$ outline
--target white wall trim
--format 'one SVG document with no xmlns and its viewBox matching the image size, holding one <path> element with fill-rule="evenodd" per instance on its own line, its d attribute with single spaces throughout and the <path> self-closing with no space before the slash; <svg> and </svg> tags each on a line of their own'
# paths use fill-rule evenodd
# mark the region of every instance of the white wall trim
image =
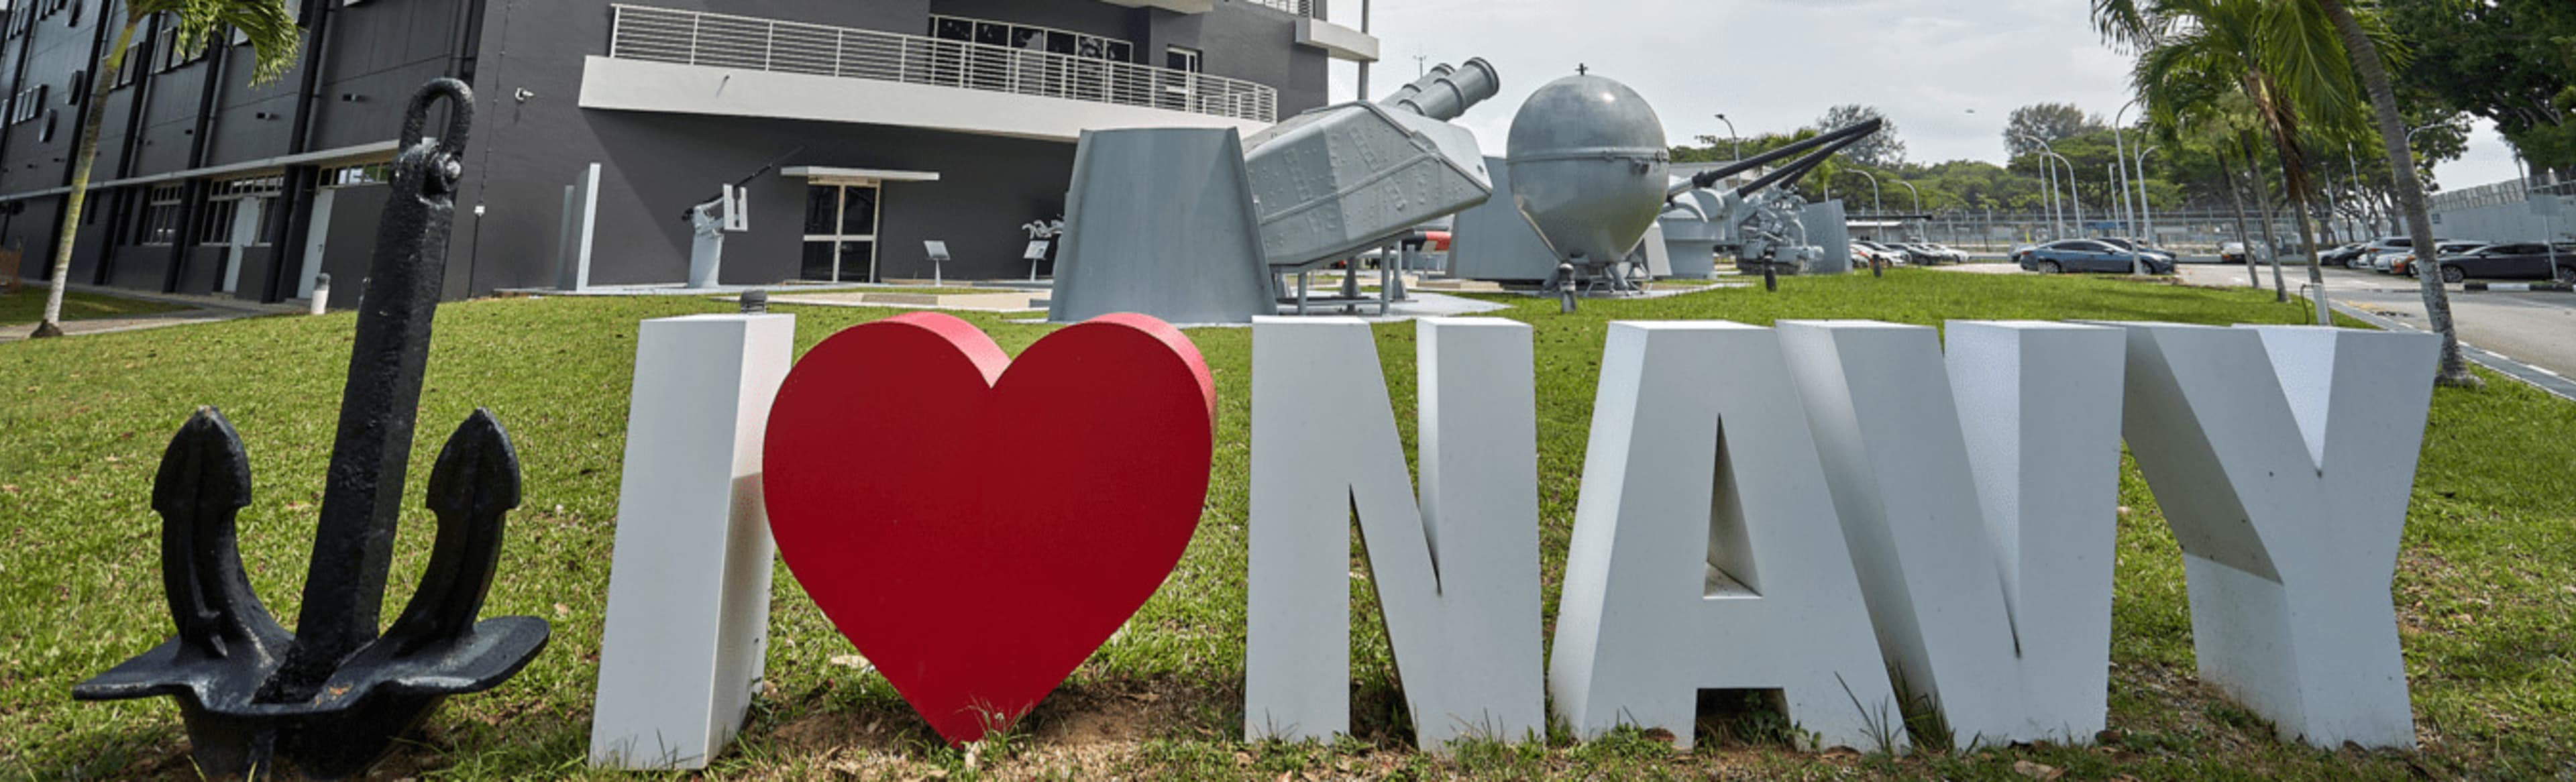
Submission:
<svg viewBox="0 0 2576 782">
<path fill-rule="evenodd" d="M 590 109 L 774 118 L 916 127 L 988 135 L 1068 142 L 1077 141 L 1082 131 L 1150 127 L 1231 128 L 1249 136 L 1268 124 L 1190 112 L 990 91 L 873 80 L 655 62 L 587 56 L 578 105 Z"/>
</svg>

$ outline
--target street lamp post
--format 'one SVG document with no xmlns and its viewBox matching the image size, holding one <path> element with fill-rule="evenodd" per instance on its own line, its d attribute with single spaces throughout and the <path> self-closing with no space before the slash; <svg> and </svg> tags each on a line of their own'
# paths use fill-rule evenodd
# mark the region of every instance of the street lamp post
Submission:
<svg viewBox="0 0 2576 782">
<path fill-rule="evenodd" d="M 2076 169 L 2070 160 L 2049 148 L 2045 154 L 2057 160 L 2069 174 L 2066 184 L 2067 188 L 2066 199 L 2072 211 L 2074 222 L 2080 234 L 2084 225 L 2080 194 L 2077 188 Z"/>
<path fill-rule="evenodd" d="M 2114 203 L 2106 205 L 2106 209 L 2114 211 L 2115 222 L 2123 215 L 2134 215 L 2133 206 L 2126 188 L 2121 182 L 2126 167 L 2124 160 L 2116 159 L 2106 165 L 2108 180 L 2114 184 L 2115 192 Z M 2137 246 L 2129 247 L 2129 251 L 2133 275 L 2141 275 L 2145 273 L 2142 256 L 2143 240 L 2132 240 Z M 2128 223 L 2120 223 L 2124 229 L 2128 227 Z"/>
<path fill-rule="evenodd" d="M 2149 193 L 2143 173 L 2143 161 L 2148 155 L 2160 150 L 2162 146 L 2152 146 L 2141 150 L 2135 155 L 2137 190 L 2136 203 L 2145 234 L 2140 239 L 2149 245 L 2153 244 L 2154 231 L 2151 208 L 2148 199 Z"/>
<path fill-rule="evenodd" d="M 1744 159 L 1742 153 L 1740 135 L 1724 113 L 1714 115 L 1716 119 L 1726 124 L 1729 130 L 1730 138 L 1733 142 L 1734 159 L 1739 161 Z"/>
<path fill-rule="evenodd" d="M 1873 188 L 1873 214 L 1883 216 L 1884 212 L 1879 195 L 1879 182 L 1874 175 L 1864 169 L 1854 168 L 1849 170 L 1867 177 L 1872 182 Z"/>
<path fill-rule="evenodd" d="M 2126 111 L 2138 104 L 2140 98 L 2133 98 L 2122 106 L 2115 114 L 2115 119 L 2112 126 L 2115 134 L 2115 153 L 2113 171 L 2116 175 L 2112 183 L 2116 191 L 2126 195 L 2128 179 L 2126 163 L 2128 159 L 2124 138 L 2124 120 Z M 2134 225 L 2136 220 L 2133 212 L 2121 216 L 2125 224 Z M 2105 206 L 2117 213 L 2120 208 L 2117 203 Z"/>
<path fill-rule="evenodd" d="M 2044 199 L 2051 218 L 2052 240 L 2063 238 L 2063 222 L 2057 200 L 2058 194 L 2054 177 L 2054 163 L 2044 156 L 2041 158 L 2046 186 L 2046 195 Z M 2046 141 L 2030 134 L 2015 134 L 2020 138 L 2026 139 L 2045 149 L 2049 148 Z"/>
<path fill-rule="evenodd" d="M 1913 206 L 1912 213 L 1919 216 L 1923 214 L 1922 205 L 1919 190 L 1908 182 L 1900 179 L 1899 184 L 1905 186 L 1912 194 Z"/>
</svg>

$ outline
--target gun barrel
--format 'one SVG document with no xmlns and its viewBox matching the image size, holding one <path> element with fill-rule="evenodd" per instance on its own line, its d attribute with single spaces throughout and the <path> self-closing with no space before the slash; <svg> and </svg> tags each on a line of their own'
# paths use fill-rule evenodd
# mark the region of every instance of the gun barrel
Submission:
<svg viewBox="0 0 2576 782">
<path fill-rule="evenodd" d="M 1786 187 L 1794 184 L 1833 155 L 1867 137 L 1866 133 L 1846 136 L 1830 144 L 1735 191 L 1738 197 L 1745 197 L 1775 184 Z M 1874 133 L 1877 121 L 1873 120 L 1869 125 Z"/>
<path fill-rule="evenodd" d="M 1828 132 L 1693 176 L 1688 189 L 1704 189 L 1725 178 L 1822 146 L 1857 139 L 1875 133 L 1883 127 L 1884 120 L 1872 119 L 1867 121 Z M 1687 188 L 1676 186 L 1669 195 L 1676 195 Z"/>
<path fill-rule="evenodd" d="M 1445 63 L 1435 67 L 1421 78 L 1400 88 L 1393 94 L 1377 103 L 1383 108 L 1407 110 L 1435 120 L 1446 121 L 1454 119 L 1474 105 L 1495 95 L 1499 88 L 1499 77 L 1494 68 L 1482 58 L 1471 58 L 1455 68 Z"/>
</svg>

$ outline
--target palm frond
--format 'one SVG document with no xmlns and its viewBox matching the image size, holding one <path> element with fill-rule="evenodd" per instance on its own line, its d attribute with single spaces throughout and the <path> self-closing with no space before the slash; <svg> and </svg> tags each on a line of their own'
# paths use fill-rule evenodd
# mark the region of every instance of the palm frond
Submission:
<svg viewBox="0 0 2576 782">
<path fill-rule="evenodd" d="M 255 66 L 250 83 L 260 84 L 276 80 L 295 64 L 303 33 L 288 0 L 132 0 L 129 11 L 138 17 L 165 12 L 176 18 L 176 46 L 191 56 L 223 38 L 228 32 L 238 30 L 254 51 Z"/>
</svg>

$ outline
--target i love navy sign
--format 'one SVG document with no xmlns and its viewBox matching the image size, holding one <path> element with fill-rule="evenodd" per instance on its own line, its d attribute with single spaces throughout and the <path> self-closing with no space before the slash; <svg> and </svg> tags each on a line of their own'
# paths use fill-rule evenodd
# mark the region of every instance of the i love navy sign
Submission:
<svg viewBox="0 0 2576 782">
<path fill-rule="evenodd" d="M 1496 318 L 1418 321 L 1418 485 L 1409 472 L 1369 325 L 1355 319 L 1275 318 L 1254 325 L 1244 737 L 1324 738 L 1349 728 L 1350 529 L 1356 516 L 1420 747 L 1436 750 L 1459 738 L 1538 739 L 1553 715 L 1586 739 L 1623 725 L 1667 729 L 1686 747 L 1699 689 L 1777 689 L 1790 717 L 1817 746 L 1903 746 L 1898 682 L 1936 709 L 1960 745 L 2089 740 L 2105 723 L 2120 446 L 2126 442 L 2183 550 L 2200 674 L 2298 742 L 2411 747 L 2412 725 L 2389 587 L 2431 392 L 2436 343 L 2429 335 L 2302 328 L 1956 321 L 1939 330 L 1875 322 L 1617 322 L 1609 326 L 1552 640 L 1542 630 L 1534 370 L 1530 326 Z M 772 529 L 794 574 L 901 691 L 950 742 L 978 739 L 1024 715 L 1143 601 L 1180 557 L 1205 494 L 1216 397 L 1206 366 L 1183 333 L 1148 318 L 1120 315 L 1059 331 L 1012 361 L 963 321 L 921 314 L 851 328 L 791 366 L 792 315 L 651 320 L 639 341 L 634 422 L 707 421 L 631 432 L 592 752 L 594 764 L 658 768 L 703 766 L 737 728 L 761 669 Z M 1095 458 L 1015 495 L 1008 480 L 979 485 L 965 513 L 900 503 L 963 457 L 992 420 L 1078 433 Z M 951 597 L 1001 590 L 1027 602 L 1028 622 L 970 622 Z M 1045 590 L 1023 587 L 985 558 L 1031 555 L 1048 564 Z M 1080 567 L 1112 539 L 1149 542 L 1090 579 Z M 1027 628 L 1060 620 L 1065 631 L 1033 641 Z M 927 366 L 939 388 L 903 385 Z"/>
<path fill-rule="evenodd" d="M 1666 729 L 1688 747 L 1697 689 L 1779 689 L 1792 719 L 1820 745 L 1873 746 L 1900 713 L 1891 673 L 1933 703 L 1961 746 L 2040 740 L 2086 742 L 2104 726 L 2120 446 L 2126 441 L 2183 549 L 2201 676 L 2276 724 L 2282 737 L 2320 746 L 2413 746 L 2412 724 L 2389 586 L 2427 412 L 2437 345 L 2430 335 L 2300 327 L 1951 322 L 1946 349 L 1934 328 L 1871 322 L 1783 322 L 1776 328 L 1707 321 L 1610 324 L 1548 665 L 1541 671 L 1531 330 L 1505 319 L 1422 320 L 1418 322 L 1419 494 L 1404 483 L 1405 465 L 1368 326 L 1355 320 L 1273 319 L 1255 324 L 1246 737 L 1323 737 L 1347 727 L 1347 529 L 1355 506 L 1420 747 L 1470 735 L 1508 740 L 1542 737 L 1549 709 L 1586 739 L 1623 724 Z"/>
</svg>

